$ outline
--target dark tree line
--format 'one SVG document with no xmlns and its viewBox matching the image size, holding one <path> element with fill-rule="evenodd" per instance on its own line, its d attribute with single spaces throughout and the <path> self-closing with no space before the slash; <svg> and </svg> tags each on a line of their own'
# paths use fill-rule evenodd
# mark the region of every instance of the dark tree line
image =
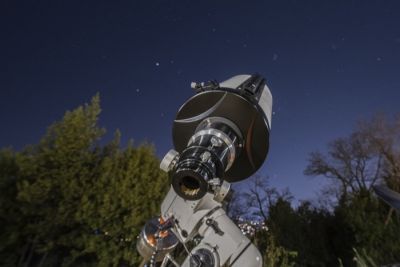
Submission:
<svg viewBox="0 0 400 267">
<path fill-rule="evenodd" d="M 322 190 L 321 201 L 324 205 L 310 203 L 306 201 L 301 203 L 296 207 L 292 206 L 290 193 L 286 191 L 280 192 L 269 186 L 267 178 L 255 177 L 252 182 L 249 191 L 243 194 L 237 203 L 242 205 L 242 213 L 239 208 L 235 210 L 236 214 L 255 216 L 267 224 L 269 232 L 261 232 L 254 237 L 263 251 L 268 250 L 268 241 L 272 236 L 275 244 L 284 248 L 288 251 L 296 252 L 296 257 L 289 262 L 298 266 L 339 266 L 339 262 L 345 266 L 371 266 L 361 264 L 362 259 L 355 260 L 356 256 L 371 260 L 378 266 L 400 262 L 400 222 L 398 214 L 392 209 L 377 198 L 373 191 L 373 185 L 384 184 L 398 192 L 400 187 L 400 116 L 390 121 L 383 116 L 377 116 L 370 120 L 360 123 L 354 132 L 347 137 L 337 139 L 330 143 L 326 153 L 314 152 L 310 154 L 309 163 L 305 170 L 305 174 L 331 180 L 331 184 Z M 274 264 L 266 266 L 281 266 L 282 255 Z"/>
</svg>

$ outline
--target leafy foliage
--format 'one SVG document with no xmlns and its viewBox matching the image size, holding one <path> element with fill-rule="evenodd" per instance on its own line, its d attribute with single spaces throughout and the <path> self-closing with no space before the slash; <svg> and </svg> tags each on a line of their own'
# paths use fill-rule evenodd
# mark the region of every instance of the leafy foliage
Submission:
<svg viewBox="0 0 400 267">
<path fill-rule="evenodd" d="M 377 267 L 377 266 L 373 260 L 366 254 L 365 250 L 363 250 L 361 254 L 355 249 L 353 249 L 355 254 L 354 262 L 355 261 L 357 265 L 357 267 Z"/>
<path fill-rule="evenodd" d="M 333 219 L 334 223 L 330 229 L 335 235 L 331 236 L 331 253 L 342 259 L 345 267 L 354 265 L 351 251 L 353 247 L 358 251 L 364 251 L 372 259 L 379 264 L 387 264 L 400 261 L 400 243 L 395 236 L 399 236 L 400 232 L 399 216 L 393 216 L 393 210 L 380 202 L 372 192 L 372 186 L 379 181 L 397 190 L 400 183 L 400 152 L 399 148 L 400 126 L 398 117 L 391 121 L 381 116 L 377 116 L 371 120 L 361 122 L 353 133 L 348 137 L 338 139 L 329 144 L 327 156 L 317 152 L 312 153 L 305 173 L 309 175 L 319 175 L 327 178 L 334 182 L 330 192 L 334 192 L 337 202 L 333 207 Z"/>
<path fill-rule="evenodd" d="M 159 205 L 168 185 L 166 176 L 158 168 L 159 163 L 151 146 L 146 144 L 136 147 L 130 143 L 126 149 L 120 149 L 120 134 L 117 130 L 113 141 L 102 147 L 99 142 L 105 131 L 97 125 L 100 112 L 99 96 L 95 96 L 89 104 L 66 113 L 62 121 L 54 123 L 49 129 L 38 145 L 28 147 L 21 152 L 14 152 L 10 150 L 4 150 L 0 153 L 1 223 L 2 229 L 6 229 L 1 236 L 1 265 L 20 266 L 52 266 L 57 265 L 72 266 L 115 266 L 123 263 L 138 264 L 139 260 L 134 247 L 137 235 L 145 221 L 159 212 Z"/>
<path fill-rule="evenodd" d="M 267 244 L 266 249 L 264 253 L 263 260 L 264 267 L 273 267 L 277 266 L 284 267 L 292 267 L 296 265 L 295 260 L 298 254 L 297 252 L 293 251 L 289 251 L 283 247 L 276 244 L 276 242 L 272 234 L 270 233 L 264 232 L 262 235 L 266 237 Z"/>
</svg>

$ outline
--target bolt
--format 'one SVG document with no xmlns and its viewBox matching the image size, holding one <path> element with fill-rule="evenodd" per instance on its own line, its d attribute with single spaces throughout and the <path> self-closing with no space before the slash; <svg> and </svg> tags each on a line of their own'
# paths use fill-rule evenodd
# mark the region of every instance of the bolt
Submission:
<svg viewBox="0 0 400 267">
<path fill-rule="evenodd" d="M 202 161 L 202 162 L 206 162 L 210 159 L 211 155 L 211 153 L 207 151 L 206 151 L 200 156 Z"/>
<path fill-rule="evenodd" d="M 213 136 L 210 141 L 211 141 L 211 143 L 214 147 L 218 147 L 222 145 L 222 141 L 218 138 L 214 136 Z"/>
</svg>

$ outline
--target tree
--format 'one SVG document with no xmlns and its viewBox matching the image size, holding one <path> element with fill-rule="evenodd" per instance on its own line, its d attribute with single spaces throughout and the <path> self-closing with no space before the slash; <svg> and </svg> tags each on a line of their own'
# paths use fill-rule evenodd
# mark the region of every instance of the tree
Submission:
<svg viewBox="0 0 400 267">
<path fill-rule="evenodd" d="M 1 191 L 0 204 L 2 211 L 0 221 L 2 228 L 7 230 L 7 234 L 2 234 L 0 252 L 2 265 L 19 266 L 101 266 L 138 264 L 139 260 L 134 248 L 137 235 L 146 220 L 159 213 L 159 206 L 168 186 L 168 178 L 158 169 L 159 162 L 151 145 L 145 144 L 135 147 L 131 143 L 122 150 L 120 143 L 120 133 L 117 131 L 113 140 L 103 147 L 99 142 L 105 131 L 97 125 L 100 112 L 99 96 L 95 96 L 89 104 L 66 113 L 63 119 L 50 126 L 46 134 L 37 145 L 30 146 L 19 152 L 5 150 L 0 153 L 0 187 Z"/>
<path fill-rule="evenodd" d="M 264 267 L 290 267 L 295 266 L 296 262 L 295 261 L 298 253 L 294 251 L 289 251 L 285 248 L 276 244 L 276 240 L 272 234 L 267 232 L 262 233 L 264 234 L 258 234 L 266 238 L 266 245 L 267 243 L 266 249 L 263 253 L 263 263 Z"/>
<path fill-rule="evenodd" d="M 98 266 L 117 265 L 122 262 L 135 266 L 139 264 L 139 258 L 134 247 L 137 236 L 147 220 L 159 213 L 159 206 L 168 188 L 168 180 L 166 176 L 159 168 L 159 162 L 154 155 L 153 149 L 148 145 L 144 145 L 134 148 L 131 143 L 124 151 L 109 149 L 108 156 L 103 157 L 96 170 L 97 178 L 92 186 L 92 190 L 87 190 L 83 196 L 77 212 L 77 217 L 84 221 L 91 233 L 87 235 L 84 241 L 85 249 L 80 252 L 80 258 L 93 254 L 97 254 Z"/>
<path fill-rule="evenodd" d="M 370 145 L 368 138 L 362 132 L 356 132 L 345 138 L 339 138 L 330 143 L 328 149 L 328 155 L 324 155 L 319 152 L 315 152 L 311 153 L 308 166 L 305 170 L 305 174 L 311 176 L 322 175 L 331 180 L 336 186 L 336 196 L 344 197 L 348 194 L 364 191 L 365 192 L 370 192 L 373 185 L 383 176 L 382 161 L 382 157 L 374 147 Z"/>
<path fill-rule="evenodd" d="M 400 114 L 390 121 L 383 115 L 376 115 L 370 120 L 361 122 L 359 125 L 360 132 L 364 134 L 369 142 L 381 156 L 383 159 L 384 174 L 383 178 L 388 186 L 396 191 L 400 191 Z"/>
<path fill-rule="evenodd" d="M 354 132 L 347 137 L 336 139 L 328 145 L 328 152 L 326 156 L 319 152 L 313 152 L 310 154 L 309 163 L 304 172 L 308 176 L 323 176 L 334 182 L 336 197 L 344 198 L 348 193 L 371 192 L 372 186 L 378 182 L 384 181 L 390 187 L 396 190 L 400 190 L 400 115 L 393 120 L 388 120 L 382 115 L 377 115 L 370 120 L 361 121 Z"/>
<path fill-rule="evenodd" d="M 370 120 L 361 122 L 353 133 L 347 137 L 334 140 L 328 147 L 327 155 L 317 152 L 311 154 L 305 174 L 315 176 L 319 175 L 330 179 L 334 185 L 328 189 L 336 194 L 337 205 L 332 209 L 335 223 L 331 229 L 338 237 L 332 236 L 332 252 L 343 260 L 347 267 L 355 264 L 352 260 L 351 248 L 355 248 L 359 251 L 365 250 L 371 258 L 380 264 L 388 263 L 399 260 L 400 253 L 398 240 L 392 237 L 400 234 L 399 217 L 392 218 L 392 211 L 386 206 L 379 202 L 372 192 L 373 185 L 379 182 L 385 182 L 393 188 L 399 184 L 399 170 L 398 166 L 400 162 L 399 149 L 400 135 L 399 118 L 389 121 L 380 115 Z"/>
<path fill-rule="evenodd" d="M 228 205 L 229 209 L 229 215 L 237 222 L 239 227 L 246 232 L 251 232 L 248 236 L 261 252 L 263 256 L 263 262 L 265 267 L 285 266 L 285 267 L 294 266 L 297 252 L 289 250 L 278 242 L 275 235 L 275 232 L 271 230 L 272 223 L 269 217 L 270 207 L 281 201 L 289 201 L 293 198 L 288 190 L 284 190 L 280 193 L 276 188 L 269 186 L 268 179 L 270 178 L 257 175 L 250 179 L 249 186 L 247 190 L 236 193 Z M 251 227 L 251 231 L 248 231 L 248 227 Z"/>
<path fill-rule="evenodd" d="M 249 188 L 246 192 L 241 192 L 241 196 L 239 198 L 244 200 L 245 210 L 248 216 L 251 212 L 251 217 L 260 219 L 264 222 L 267 222 L 268 216 L 269 208 L 273 205 L 280 199 L 285 200 L 290 202 L 293 198 L 291 194 L 288 189 L 282 190 L 280 193 L 276 188 L 269 186 L 269 176 L 263 177 L 259 175 L 254 175 L 251 179 L 249 183 Z"/>
<path fill-rule="evenodd" d="M 388 187 L 398 192 L 400 191 L 400 114 L 392 120 L 388 120 L 384 115 L 377 115 L 371 120 L 360 123 L 360 127 L 370 142 L 380 154 L 384 160 L 383 162 L 384 168 L 383 180 Z M 387 225 L 392 216 L 394 210 L 391 208 L 388 213 L 386 218 L 385 225 Z"/>
<path fill-rule="evenodd" d="M 98 117 L 100 110 L 99 97 L 95 96 L 90 104 L 66 113 L 62 121 L 54 123 L 48 130 L 38 145 L 30 147 L 21 152 L 19 162 L 19 176 L 17 201 L 19 201 L 22 212 L 29 222 L 25 228 L 29 236 L 28 241 L 35 252 L 42 255 L 44 261 L 50 253 L 57 259 L 61 259 L 68 254 L 71 246 L 66 246 L 64 239 L 75 239 L 86 227 L 80 222 L 74 219 L 75 211 L 81 197 L 87 188 L 86 184 L 90 182 L 93 167 L 96 162 L 97 155 L 96 144 L 105 131 L 97 126 Z M 27 264 L 31 263 L 31 259 L 27 258 Z"/>
<path fill-rule="evenodd" d="M 14 266 L 22 258 L 26 257 L 29 249 L 25 243 L 23 229 L 26 222 L 23 217 L 18 207 L 18 203 L 15 201 L 17 192 L 18 166 L 16 160 L 17 154 L 12 149 L 9 148 L 0 150 L 0 227 L 2 230 L 0 233 L 0 266 Z"/>
<path fill-rule="evenodd" d="M 334 213 L 335 222 L 336 226 L 334 228 L 337 235 L 334 246 L 334 250 L 339 257 L 344 260 L 346 266 L 355 265 L 352 261 L 353 256 L 350 253 L 353 247 L 359 251 L 364 251 L 376 262 L 381 265 L 389 264 L 400 261 L 400 243 L 398 239 L 393 237 L 400 235 L 400 221 L 398 217 L 394 217 L 392 221 L 387 225 L 385 225 L 385 217 L 390 207 L 380 201 L 372 194 L 354 194 L 347 201 L 343 201 L 335 208 Z M 346 247 L 345 251 L 342 247 Z"/>
</svg>

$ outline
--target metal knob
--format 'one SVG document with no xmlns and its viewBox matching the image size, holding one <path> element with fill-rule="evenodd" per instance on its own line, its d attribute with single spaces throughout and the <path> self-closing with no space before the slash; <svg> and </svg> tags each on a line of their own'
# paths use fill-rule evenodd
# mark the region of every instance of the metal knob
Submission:
<svg viewBox="0 0 400 267">
<path fill-rule="evenodd" d="M 176 151 L 172 149 L 164 156 L 160 164 L 160 169 L 166 172 L 169 172 L 175 165 L 179 156 L 179 153 Z"/>
</svg>

